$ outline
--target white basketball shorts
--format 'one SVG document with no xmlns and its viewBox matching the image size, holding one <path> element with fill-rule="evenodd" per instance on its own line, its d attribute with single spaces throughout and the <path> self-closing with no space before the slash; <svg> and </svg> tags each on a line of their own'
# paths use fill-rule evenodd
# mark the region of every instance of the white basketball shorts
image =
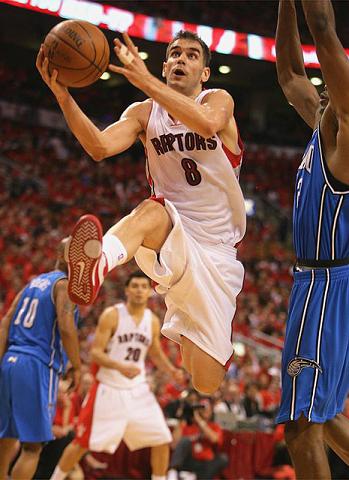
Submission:
<svg viewBox="0 0 349 480">
<path fill-rule="evenodd" d="M 91 388 L 83 404 L 76 427 L 76 435 L 74 442 L 92 451 L 114 453 L 123 439 L 130 451 L 165 444 L 171 442 L 172 437 L 161 409 L 150 389 L 148 384 L 142 384 L 130 389 L 117 389 L 108 385 L 96 382 Z"/>
<path fill-rule="evenodd" d="M 178 212 L 171 202 L 165 200 L 165 207 L 173 222 L 173 227 L 160 252 L 159 259 L 155 251 L 144 247 L 138 249 L 135 259 L 142 271 L 159 284 L 156 288 L 157 292 L 164 295 L 167 309 L 162 330 L 163 335 L 180 344 L 183 335 L 223 365 L 227 364 L 233 355 L 232 336 L 232 322 L 236 308 L 236 298 L 242 287 L 244 275 L 244 269 L 242 265 L 236 258 L 236 250 L 233 246 L 220 243 L 211 245 L 204 245 L 195 240 L 190 233 L 185 230 Z"/>
</svg>

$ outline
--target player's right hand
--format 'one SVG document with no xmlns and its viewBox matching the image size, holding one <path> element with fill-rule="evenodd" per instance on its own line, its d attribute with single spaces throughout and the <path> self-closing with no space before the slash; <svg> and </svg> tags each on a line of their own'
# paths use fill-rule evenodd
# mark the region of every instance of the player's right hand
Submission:
<svg viewBox="0 0 349 480">
<path fill-rule="evenodd" d="M 62 100 L 69 95 L 68 89 L 57 81 L 58 72 L 55 68 L 51 76 L 48 68 L 48 58 L 44 54 L 43 45 L 41 45 L 39 52 L 36 59 L 36 66 L 43 80 L 48 86 L 54 94 L 58 101 Z"/>
<path fill-rule="evenodd" d="M 133 365 L 127 365 L 123 364 L 119 369 L 120 373 L 128 378 L 132 379 L 141 373 L 141 370 L 137 367 Z"/>
</svg>

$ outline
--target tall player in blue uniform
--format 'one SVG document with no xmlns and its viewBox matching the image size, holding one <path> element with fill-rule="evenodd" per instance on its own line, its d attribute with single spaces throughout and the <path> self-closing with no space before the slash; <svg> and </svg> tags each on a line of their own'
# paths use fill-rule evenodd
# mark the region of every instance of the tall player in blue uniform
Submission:
<svg viewBox="0 0 349 480">
<path fill-rule="evenodd" d="M 330 0 L 302 1 L 305 17 L 314 41 L 326 88 L 320 96 L 306 76 L 301 50 L 294 2 L 290 0 L 280 0 L 276 44 L 278 80 L 287 98 L 307 124 L 314 130 L 297 173 L 293 215 L 294 243 L 297 260 L 290 302 L 285 344 L 283 355 L 282 398 L 278 422 L 286 422 L 286 441 L 295 466 L 297 479 L 327 479 L 331 478 L 325 447 L 326 443 L 348 464 L 349 454 L 349 421 L 341 414 L 349 388 L 349 61 L 335 31 L 334 14 Z"/>
<path fill-rule="evenodd" d="M 17 439 L 21 441 L 22 451 L 12 471 L 11 479 L 30 479 L 34 475 L 43 443 L 53 439 L 51 427 L 55 412 L 58 378 L 63 371 L 68 357 L 74 369 L 74 382 L 79 383 L 80 372 L 79 343 L 75 324 L 77 319 L 77 309 L 69 299 L 67 291 L 67 268 L 63 256 L 65 240 L 59 244 L 57 260 L 54 271 L 42 274 L 35 278 L 18 294 L 7 313 L 0 323 L 0 480 L 6 479 L 12 453 Z"/>
</svg>

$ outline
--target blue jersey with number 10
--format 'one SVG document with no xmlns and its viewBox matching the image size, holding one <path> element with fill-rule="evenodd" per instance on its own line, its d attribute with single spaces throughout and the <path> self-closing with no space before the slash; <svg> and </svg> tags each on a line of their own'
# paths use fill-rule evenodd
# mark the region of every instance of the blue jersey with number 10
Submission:
<svg viewBox="0 0 349 480">
<path fill-rule="evenodd" d="M 63 348 L 57 322 L 57 318 L 53 295 L 54 290 L 54 286 L 58 280 L 66 278 L 66 273 L 56 270 L 51 272 L 42 274 L 35 278 L 27 285 L 22 293 L 11 323 L 8 341 L 9 346 L 8 351 L 33 355 L 58 373 L 64 371 L 67 358 Z M 78 318 L 77 308 L 74 313 L 76 323 Z"/>
<path fill-rule="evenodd" d="M 308 145 L 297 173 L 293 215 L 293 233 L 296 255 L 298 259 L 317 260 L 336 260 L 349 258 L 349 187 L 336 180 L 331 174 L 322 155 L 319 126 L 314 132 Z"/>
</svg>

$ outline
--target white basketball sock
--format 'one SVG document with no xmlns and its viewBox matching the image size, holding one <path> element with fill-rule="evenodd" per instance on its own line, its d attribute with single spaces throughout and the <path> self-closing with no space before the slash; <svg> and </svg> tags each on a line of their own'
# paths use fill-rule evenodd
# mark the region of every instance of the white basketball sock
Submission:
<svg viewBox="0 0 349 480">
<path fill-rule="evenodd" d="M 103 238 L 103 246 L 102 250 L 105 256 L 107 263 L 108 272 L 114 269 L 118 265 L 125 263 L 127 259 L 127 252 L 124 246 L 120 240 L 115 235 L 106 233 Z"/>
<path fill-rule="evenodd" d="M 158 475 L 156 475 L 152 474 L 151 476 L 151 480 L 166 480 L 166 476 Z"/>
<path fill-rule="evenodd" d="M 57 465 L 50 479 L 51 480 L 63 480 L 65 479 L 68 472 L 63 472 L 58 465 Z"/>
</svg>

